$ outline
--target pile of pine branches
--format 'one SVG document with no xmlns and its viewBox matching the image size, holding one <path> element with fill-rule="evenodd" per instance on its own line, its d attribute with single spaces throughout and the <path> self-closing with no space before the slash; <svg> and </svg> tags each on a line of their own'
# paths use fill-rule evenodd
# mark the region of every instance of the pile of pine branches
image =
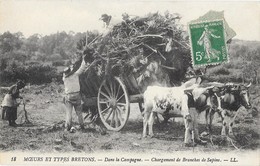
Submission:
<svg viewBox="0 0 260 166">
<path fill-rule="evenodd" d="M 162 83 L 163 80 L 166 84 L 170 84 L 182 81 L 185 73 L 190 64 L 190 50 L 187 33 L 179 22 L 181 18 L 178 14 L 170 14 L 168 11 L 163 14 L 157 13 L 151 13 L 143 17 L 138 17 L 138 16 L 131 18 L 128 14 L 123 14 L 123 21 L 116 25 L 112 26 L 107 34 L 98 36 L 87 44 L 90 45 L 96 50 L 96 54 L 93 55 L 96 60 L 98 59 L 101 70 L 101 73 L 104 73 L 112 75 L 133 74 L 140 86 L 152 84 L 155 82 Z"/>
</svg>

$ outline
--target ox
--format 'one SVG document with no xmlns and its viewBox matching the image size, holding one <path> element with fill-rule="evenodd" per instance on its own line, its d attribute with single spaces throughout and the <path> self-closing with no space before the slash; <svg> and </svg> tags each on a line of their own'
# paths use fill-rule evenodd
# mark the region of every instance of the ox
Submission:
<svg viewBox="0 0 260 166">
<path fill-rule="evenodd" d="M 217 111 L 220 116 L 222 120 L 222 128 L 221 135 L 226 135 L 226 121 L 227 117 L 231 118 L 232 111 L 233 112 L 237 113 L 236 114 L 233 118 L 233 119 L 229 121 L 229 135 L 232 135 L 233 133 L 232 127 L 237 114 L 240 107 L 243 106 L 247 109 L 251 109 L 251 105 L 249 100 L 249 96 L 248 89 L 251 85 L 251 83 L 247 85 L 236 85 L 232 83 L 229 83 L 225 85 L 223 84 L 221 89 L 225 89 L 221 92 L 223 92 L 223 96 L 221 96 L 221 109 L 210 109 L 206 110 L 206 122 L 208 125 L 209 130 L 211 133 L 212 120 L 215 112 Z M 210 122 L 208 123 L 208 118 Z M 209 112 L 209 116 L 207 116 L 208 114 Z"/>
<path fill-rule="evenodd" d="M 221 97 L 216 93 L 219 93 L 222 89 L 216 86 L 211 86 L 207 87 L 199 87 L 195 88 L 192 92 L 192 94 L 194 98 L 195 103 L 195 107 L 198 113 L 200 113 L 204 111 L 206 111 L 205 115 L 206 123 L 207 130 L 208 130 L 210 134 L 212 131 L 211 125 L 212 127 L 213 114 L 216 112 L 220 112 L 222 111 L 221 104 Z"/>
<path fill-rule="evenodd" d="M 232 113 L 233 112 L 237 113 L 235 115 L 229 123 L 229 135 L 233 135 L 233 132 L 232 127 L 237 114 L 240 107 L 243 106 L 247 109 L 251 109 L 251 105 L 249 99 L 249 94 L 248 90 L 251 85 L 251 83 L 247 84 L 249 85 L 243 85 L 227 84 L 225 87 L 225 93 L 221 101 L 221 107 L 225 110 L 221 113 L 222 123 L 222 128 L 221 135 L 226 135 L 226 121 L 225 123 L 226 117 L 231 117 Z"/>
<path fill-rule="evenodd" d="M 185 92 L 189 89 L 192 89 L 198 86 L 201 80 L 202 79 L 193 79 L 178 87 L 168 87 L 152 86 L 148 86 L 146 91 L 144 93 L 144 110 L 143 115 L 144 113 L 143 122 L 143 137 L 147 137 L 147 126 L 148 128 L 148 132 L 150 136 L 153 136 L 153 125 L 155 116 L 158 112 L 163 115 L 165 113 L 170 115 L 181 116 L 184 118 L 185 128 L 185 136 L 184 140 L 185 146 L 192 146 L 192 131 L 194 131 L 194 143 L 202 143 L 198 136 L 197 128 L 194 129 L 194 125 L 195 119 L 190 114 L 189 108 L 194 107 L 194 101 L 191 93 Z"/>
</svg>

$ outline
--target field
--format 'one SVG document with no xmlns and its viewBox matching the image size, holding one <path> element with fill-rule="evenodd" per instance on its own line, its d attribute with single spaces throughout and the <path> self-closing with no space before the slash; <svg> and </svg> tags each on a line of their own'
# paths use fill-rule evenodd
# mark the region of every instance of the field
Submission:
<svg viewBox="0 0 260 166">
<path fill-rule="evenodd" d="M 22 105 L 19 106 L 17 123 L 20 124 L 17 128 L 9 127 L 7 121 L 0 120 L 0 136 L 1 140 L 0 145 L 0 150 L 4 152 L 8 152 L 16 150 L 27 152 L 55 152 L 59 153 L 68 152 L 84 152 L 88 153 L 97 152 L 115 152 L 160 153 L 182 151 L 191 151 L 200 152 L 239 151 L 256 150 L 259 146 L 259 119 L 258 112 L 260 104 L 259 99 L 259 87 L 254 86 L 250 88 L 251 98 L 251 102 L 255 109 L 248 111 L 242 108 L 239 113 L 234 128 L 235 135 L 229 139 L 220 138 L 221 125 L 219 116 L 215 116 L 213 132 L 215 139 L 212 141 L 208 140 L 208 144 L 204 146 L 198 145 L 194 148 L 184 147 L 183 143 L 184 131 L 184 126 L 181 119 L 170 120 L 168 124 L 155 124 L 154 131 L 156 135 L 152 138 L 142 138 L 142 118 L 137 104 L 131 104 L 130 118 L 124 129 L 118 132 L 107 131 L 105 135 L 100 134 L 97 126 L 93 125 L 88 125 L 85 130 L 78 130 L 74 133 L 65 132 L 63 127 L 65 116 L 65 108 L 62 102 L 62 98 L 63 86 L 52 83 L 43 85 L 27 87 L 23 90 L 22 94 L 28 101 L 25 108 L 28 112 L 29 121 L 33 123 L 30 125 L 22 124 L 25 120 Z M 205 131 L 205 119 L 202 113 L 200 116 L 200 133 Z M 73 118 L 74 125 L 77 126 L 77 119 L 74 111 Z M 1 101 L 4 95 L 1 94 Z"/>
</svg>

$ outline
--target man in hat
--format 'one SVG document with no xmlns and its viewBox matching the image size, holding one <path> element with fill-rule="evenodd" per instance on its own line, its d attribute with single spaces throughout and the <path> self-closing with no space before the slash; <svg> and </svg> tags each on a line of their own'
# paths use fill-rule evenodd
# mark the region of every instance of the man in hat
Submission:
<svg viewBox="0 0 260 166">
<path fill-rule="evenodd" d="M 104 29 L 102 31 L 103 37 L 107 35 L 112 31 L 113 27 L 119 24 L 125 20 L 122 20 L 122 18 L 114 17 L 113 17 L 110 15 L 106 14 L 102 14 L 99 20 L 102 20 L 103 21 Z M 125 17 L 127 17 L 126 15 Z"/>
<path fill-rule="evenodd" d="M 84 129 L 81 104 L 82 100 L 81 99 L 80 89 L 79 76 L 83 73 L 88 69 L 90 65 L 88 57 L 90 57 L 89 55 L 93 53 L 93 51 L 89 49 L 84 50 L 84 54 L 87 54 L 82 58 L 81 56 L 74 64 L 69 67 L 65 68 L 63 74 L 63 80 L 65 88 L 65 91 L 64 102 L 67 108 L 66 111 L 66 115 L 65 130 L 69 131 L 71 129 L 72 115 L 72 110 L 75 109 L 79 122 L 81 128 Z"/>
<path fill-rule="evenodd" d="M 107 28 L 109 26 L 112 16 L 106 14 L 102 14 L 100 20 L 102 20 L 104 23 L 104 27 Z"/>
</svg>

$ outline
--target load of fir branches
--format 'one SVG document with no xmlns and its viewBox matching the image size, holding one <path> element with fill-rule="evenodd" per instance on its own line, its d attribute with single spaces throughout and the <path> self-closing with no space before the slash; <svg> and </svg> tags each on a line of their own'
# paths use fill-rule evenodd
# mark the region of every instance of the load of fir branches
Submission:
<svg viewBox="0 0 260 166">
<path fill-rule="evenodd" d="M 109 27 L 108 33 L 99 35 L 97 34 L 95 38 L 90 40 L 86 37 L 87 45 L 92 47 L 95 51 L 95 52 L 90 59 L 95 59 L 96 63 L 96 74 L 102 76 L 106 75 L 119 76 L 133 76 L 137 82 L 137 86 L 141 87 L 141 92 L 149 85 L 159 84 L 165 86 L 170 86 L 178 84 L 183 80 L 186 72 L 191 63 L 189 42 L 188 35 L 183 26 L 179 22 L 181 18 L 178 14 L 170 14 L 168 11 L 163 14 L 158 13 L 150 13 L 143 17 L 136 16 L 131 18 L 128 14 L 122 14 L 123 18 L 121 22 L 115 25 Z"/>
</svg>

